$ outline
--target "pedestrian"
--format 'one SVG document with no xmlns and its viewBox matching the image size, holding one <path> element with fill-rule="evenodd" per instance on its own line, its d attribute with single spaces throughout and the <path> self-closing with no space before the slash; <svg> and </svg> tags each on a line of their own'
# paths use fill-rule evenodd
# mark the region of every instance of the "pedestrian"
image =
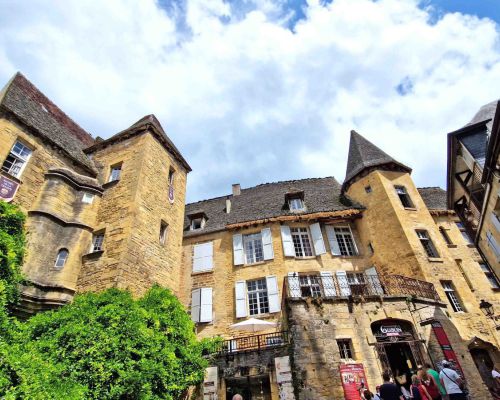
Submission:
<svg viewBox="0 0 500 400">
<path fill-rule="evenodd" d="M 450 400 L 465 400 L 466 398 L 465 394 L 461 388 L 464 383 L 463 379 L 460 377 L 456 371 L 450 368 L 450 364 L 448 360 L 443 360 L 442 365 L 443 368 L 439 374 L 439 376 L 441 383 L 445 388 Z"/>
<path fill-rule="evenodd" d="M 422 376 L 421 383 L 432 399 L 433 400 L 441 400 L 442 398 L 441 394 L 438 387 L 434 382 L 433 378 L 428 374 L 426 370 L 424 370 Z"/>
<path fill-rule="evenodd" d="M 390 375 L 387 371 L 382 374 L 383 379 L 384 383 L 380 386 L 380 390 L 379 394 L 383 400 L 404 400 L 400 388 L 395 384 L 390 381 Z"/>
<path fill-rule="evenodd" d="M 376 392 L 373 397 L 373 400 L 382 400 L 382 399 L 380 395 L 380 385 L 377 385 L 376 388 Z"/>
<path fill-rule="evenodd" d="M 442 399 L 446 394 L 447 394 L 445 389 L 441 383 L 439 378 L 439 374 L 437 371 L 432 368 L 431 364 L 427 363 L 426 362 L 425 367 L 428 376 L 434 383 L 438 388 L 440 393 Z M 438 399 L 440 398 L 435 398 Z"/>
<path fill-rule="evenodd" d="M 232 398 L 232 400 L 244 400 L 242 396 L 239 394 L 235 394 Z"/>
<path fill-rule="evenodd" d="M 364 382 L 361 382 L 359 387 L 358 390 L 360 397 L 361 400 L 366 400 L 365 395 L 365 387 Z"/>
<path fill-rule="evenodd" d="M 363 392 L 365 400 L 373 400 L 374 396 L 368 389 L 365 389 L 364 394 Z"/>
</svg>

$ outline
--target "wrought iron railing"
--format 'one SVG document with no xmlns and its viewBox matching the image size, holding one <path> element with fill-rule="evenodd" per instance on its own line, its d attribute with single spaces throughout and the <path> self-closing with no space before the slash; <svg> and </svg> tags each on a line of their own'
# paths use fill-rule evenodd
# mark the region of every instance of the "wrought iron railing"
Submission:
<svg viewBox="0 0 500 400">
<path fill-rule="evenodd" d="M 218 345 L 211 349 L 211 352 L 219 354 L 234 354 L 239 352 L 252 351 L 261 351 L 287 345 L 289 344 L 289 340 L 288 331 L 281 331 L 266 334 L 238 337 L 220 342 Z"/>
<path fill-rule="evenodd" d="M 328 298 L 358 296 L 387 296 L 391 295 L 410 296 L 415 296 L 435 300 L 441 300 L 432 283 L 419 280 L 399 275 L 389 275 L 382 278 L 375 275 L 360 273 L 349 273 L 346 275 L 335 275 L 322 273 L 322 275 L 303 275 L 289 276 L 285 279 L 284 286 L 284 292 L 287 298 L 305 298 L 309 297 L 318 298 Z"/>
</svg>

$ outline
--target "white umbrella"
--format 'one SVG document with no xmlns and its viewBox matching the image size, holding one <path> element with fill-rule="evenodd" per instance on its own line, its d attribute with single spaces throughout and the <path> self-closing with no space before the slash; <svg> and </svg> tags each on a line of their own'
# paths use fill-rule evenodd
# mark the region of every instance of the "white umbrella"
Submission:
<svg viewBox="0 0 500 400">
<path fill-rule="evenodd" d="M 244 331 L 255 332 L 269 329 L 277 326 L 277 323 L 273 322 L 270 322 L 254 318 L 250 318 L 250 319 L 237 323 L 230 325 L 230 327 L 235 329 Z"/>
</svg>

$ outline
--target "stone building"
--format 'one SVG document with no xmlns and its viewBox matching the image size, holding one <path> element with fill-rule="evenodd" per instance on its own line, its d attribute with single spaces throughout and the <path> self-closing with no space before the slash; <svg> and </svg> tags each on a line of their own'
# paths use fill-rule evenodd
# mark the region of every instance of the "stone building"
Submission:
<svg viewBox="0 0 500 400">
<path fill-rule="evenodd" d="M 352 399 L 361 381 L 373 390 L 380 381 L 382 371 L 388 370 L 400 381 L 425 361 L 453 360 L 467 379 L 474 399 L 490 399 L 488 366 L 500 360 L 496 321 L 484 315 L 481 300 L 498 308 L 498 283 L 494 269 L 484 270 L 486 253 L 476 249 L 445 191 L 439 188 L 415 188 L 409 169 L 357 133 L 352 131 L 345 181 L 341 184 L 333 177 L 276 182 L 245 188 L 235 185 L 229 195 L 185 205 L 186 176 L 191 169 L 154 116 L 148 116 L 106 140 L 91 137 L 19 73 L 0 93 L 0 198 L 18 204 L 28 215 L 28 246 L 24 269 L 27 280 L 17 312 L 22 316 L 68 303 L 76 292 L 114 287 L 126 288 L 139 295 L 155 282 L 171 288 L 188 308 L 200 337 L 222 336 L 223 341 L 213 352 L 213 362 L 200 389 L 200 399 L 226 399 L 238 391 L 248 399 Z"/>
</svg>

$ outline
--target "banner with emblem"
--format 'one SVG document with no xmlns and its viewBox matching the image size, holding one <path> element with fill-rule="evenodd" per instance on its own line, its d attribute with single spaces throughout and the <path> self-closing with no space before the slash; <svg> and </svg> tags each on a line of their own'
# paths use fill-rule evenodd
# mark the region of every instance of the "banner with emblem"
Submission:
<svg viewBox="0 0 500 400">
<path fill-rule="evenodd" d="M 4 201 L 8 202 L 12 201 L 16 193 L 19 186 L 19 183 L 16 182 L 4 176 L 0 176 L 0 199 Z"/>
</svg>

